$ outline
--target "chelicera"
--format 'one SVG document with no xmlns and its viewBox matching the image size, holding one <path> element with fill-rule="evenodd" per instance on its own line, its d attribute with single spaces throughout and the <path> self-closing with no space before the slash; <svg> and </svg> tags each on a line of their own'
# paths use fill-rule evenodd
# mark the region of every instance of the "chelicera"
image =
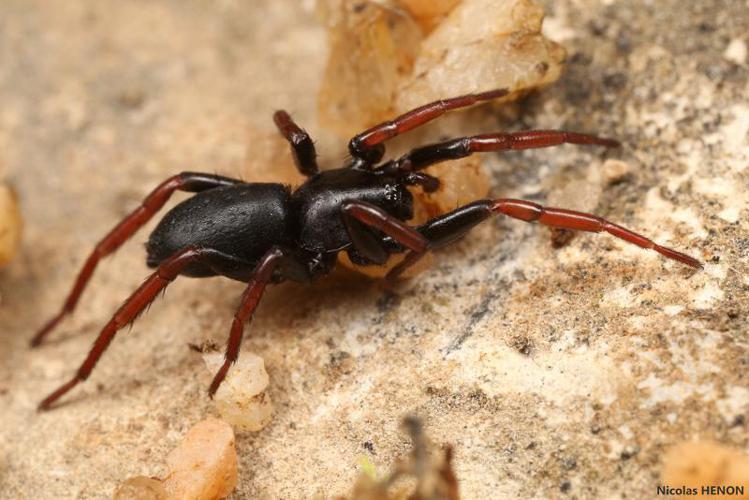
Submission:
<svg viewBox="0 0 749 500">
<path fill-rule="evenodd" d="M 484 199 L 467 204 L 416 227 L 407 224 L 413 215 L 413 198 L 407 186 L 418 186 L 428 193 L 438 189 L 440 180 L 422 171 L 431 165 L 481 152 L 542 148 L 566 143 L 610 147 L 619 146 L 615 140 L 565 131 L 543 130 L 488 134 L 456 139 L 417 148 L 399 158 L 382 163 L 387 140 L 429 122 L 448 111 L 507 95 L 506 89 L 435 101 L 371 128 L 354 137 L 349 144 L 351 159 L 341 168 L 319 172 L 312 138 L 282 110 L 273 115 L 278 129 L 289 142 L 298 168 L 308 179 L 294 191 L 282 184 L 252 183 L 211 174 L 184 172 L 162 182 L 139 206 L 100 241 L 83 266 L 61 310 L 34 337 L 31 344 L 36 347 L 75 306 L 101 258 L 115 251 L 159 210 L 176 190 L 197 193 L 169 210 L 150 236 L 147 245 L 147 265 L 156 270 L 121 306 L 100 333 L 74 377 L 43 400 L 38 407 L 44 410 L 79 383 L 85 381 L 119 330 L 131 322 L 179 275 L 194 277 L 223 276 L 248 283 L 232 323 L 224 361 L 210 385 L 209 395 L 213 396 L 239 354 L 245 324 L 252 317 L 267 284 L 288 281 L 309 282 L 332 271 L 339 252 L 346 252 L 353 262 L 363 265 L 383 265 L 391 255 L 405 253 L 404 259 L 388 273 L 386 279 L 392 281 L 427 252 L 445 246 L 464 236 L 470 229 L 495 214 L 565 229 L 607 233 L 698 269 L 702 263 L 688 255 L 657 244 L 643 236 L 597 216 L 517 199 Z"/>
</svg>

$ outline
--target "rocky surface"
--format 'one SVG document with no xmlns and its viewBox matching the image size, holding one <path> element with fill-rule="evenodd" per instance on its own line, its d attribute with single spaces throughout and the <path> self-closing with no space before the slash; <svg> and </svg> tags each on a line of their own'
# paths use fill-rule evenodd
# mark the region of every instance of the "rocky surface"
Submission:
<svg viewBox="0 0 749 500">
<path fill-rule="evenodd" d="M 626 146 L 612 152 L 570 147 L 486 157 L 497 196 L 521 197 L 595 212 L 704 259 L 705 269 L 699 273 L 601 235 L 579 234 L 560 249 L 553 249 L 548 230 L 501 218 L 485 225 L 456 247 L 440 253 L 433 267 L 388 295 L 380 282 L 341 272 L 313 286 L 281 285 L 268 292 L 243 347 L 264 357 L 275 407 L 272 423 L 260 433 L 236 435 L 240 475 L 235 497 L 328 497 L 349 491 L 364 455 L 381 472 L 410 447 L 397 427 L 404 413 L 420 415 L 432 440 L 455 444 L 455 470 L 465 498 L 575 496 L 580 498 L 653 496 L 666 449 L 688 439 L 712 440 L 747 451 L 749 291 L 747 41 L 749 18 L 745 0 L 704 2 L 563 0 L 547 3 L 546 33 L 569 50 L 568 68 L 558 83 L 496 118 L 485 113 L 498 129 L 562 127 L 620 137 Z M 249 2 L 161 2 L 5 0 L 0 6 L 0 169 L 18 192 L 26 224 L 21 254 L 0 273 L 0 491 L 10 498 L 103 498 L 128 477 L 164 475 L 162 459 L 194 423 L 216 413 L 205 393 L 212 376 L 188 343 L 224 342 L 242 285 L 224 280 L 178 280 L 130 332 L 122 331 L 90 379 L 53 412 L 36 414 L 36 402 L 72 374 L 102 324 L 147 273 L 142 246 L 147 229 L 100 267 L 76 314 L 60 327 L 49 344 L 33 352 L 26 347 L 31 334 L 58 308 L 88 250 L 160 180 L 183 169 L 239 173 L 253 153 L 247 130 L 272 131 L 272 110 L 286 107 L 318 140 L 323 164 L 335 165 L 344 150 L 315 120 L 316 98 L 325 57 L 324 33 L 315 20 L 311 1 L 276 0 L 259 9 Z M 606 159 L 624 161 L 623 169 L 602 168 Z"/>
</svg>

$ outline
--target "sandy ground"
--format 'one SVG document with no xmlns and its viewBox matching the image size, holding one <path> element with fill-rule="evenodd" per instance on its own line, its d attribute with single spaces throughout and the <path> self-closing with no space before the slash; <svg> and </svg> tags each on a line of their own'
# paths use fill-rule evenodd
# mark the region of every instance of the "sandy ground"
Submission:
<svg viewBox="0 0 749 500">
<path fill-rule="evenodd" d="M 552 249 L 548 230 L 504 219 L 487 224 L 453 249 L 441 253 L 437 265 L 388 296 L 379 282 L 341 273 L 312 286 L 282 285 L 268 292 L 243 347 L 264 357 L 277 410 L 268 429 L 237 437 L 241 476 L 235 498 L 305 498 L 347 493 L 365 455 L 381 472 L 409 446 L 397 423 L 404 414 L 421 415 L 433 440 L 456 445 L 456 471 L 465 498 L 564 497 L 653 497 L 664 449 L 683 440 L 712 439 L 749 451 L 749 341 L 748 82 L 745 50 L 749 28 L 746 0 L 701 2 L 564 0 L 547 3 L 549 35 L 566 45 L 570 55 L 567 71 L 558 84 L 523 103 L 515 121 L 495 119 L 497 128 L 556 127 L 604 133 L 624 140 L 623 150 L 606 153 L 572 147 L 488 157 L 497 196 L 522 197 L 599 213 L 703 259 L 707 267 L 698 273 L 605 236 L 579 235 L 561 250 Z M 36 402 L 72 374 L 101 325 L 147 273 L 142 246 L 147 230 L 101 266 L 75 315 L 39 351 L 26 348 L 29 337 L 59 306 L 88 250 L 161 179 L 185 169 L 237 174 L 246 162 L 248 129 L 272 132 L 272 111 L 285 106 L 319 140 L 325 162 L 332 165 L 343 156 L 341 146 L 315 124 L 316 95 L 325 59 L 325 35 L 315 22 L 311 1 L 246 2 L 81 0 L 68 2 L 3 0 L 0 11 L 0 169 L 19 192 L 26 221 L 24 245 L 18 258 L 0 274 L 0 498 L 105 498 L 128 476 L 163 474 L 163 458 L 190 426 L 215 412 L 205 393 L 211 376 L 187 343 L 224 340 L 243 285 L 223 280 L 178 280 L 130 332 L 122 332 L 90 379 L 53 412 L 36 414 Z M 623 160 L 632 167 L 629 176 L 610 184 L 601 166 L 606 158 Z"/>
</svg>

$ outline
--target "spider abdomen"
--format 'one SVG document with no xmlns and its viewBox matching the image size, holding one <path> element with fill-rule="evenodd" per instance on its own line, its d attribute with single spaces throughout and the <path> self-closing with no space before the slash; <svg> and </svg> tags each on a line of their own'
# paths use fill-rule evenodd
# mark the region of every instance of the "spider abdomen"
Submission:
<svg viewBox="0 0 749 500">
<path fill-rule="evenodd" d="M 150 236 L 146 246 L 148 255 L 147 260 L 148 267 L 154 267 L 177 251 L 189 247 L 207 248 L 219 252 L 228 258 L 215 263 L 194 263 L 187 267 L 182 274 L 194 277 L 222 275 L 245 282 L 260 259 L 273 245 L 289 245 L 289 239 L 288 188 L 280 184 L 248 183 L 212 189 L 198 193 L 175 206 L 166 214 Z"/>
</svg>

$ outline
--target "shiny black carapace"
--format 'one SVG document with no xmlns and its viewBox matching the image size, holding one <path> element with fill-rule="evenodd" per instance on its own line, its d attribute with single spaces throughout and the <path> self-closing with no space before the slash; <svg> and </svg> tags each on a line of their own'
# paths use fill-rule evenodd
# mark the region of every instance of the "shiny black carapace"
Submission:
<svg viewBox="0 0 749 500">
<path fill-rule="evenodd" d="M 319 172 L 312 138 L 282 110 L 273 117 L 281 133 L 289 141 L 299 171 L 309 178 L 295 191 L 281 184 L 251 183 L 215 175 L 185 172 L 167 179 L 98 244 L 84 265 L 61 311 L 36 334 L 31 343 L 36 347 L 64 316 L 73 311 L 99 260 L 117 249 L 158 211 L 176 190 L 198 193 L 170 210 L 149 237 L 147 264 L 156 270 L 121 306 L 100 333 L 88 355 L 73 378 L 42 401 L 38 408 L 45 409 L 76 385 L 87 378 L 118 330 L 133 321 L 171 281 L 181 274 L 193 277 L 224 276 L 248 283 L 232 325 L 224 362 L 210 385 L 209 394 L 213 396 L 233 362 L 237 359 L 245 323 L 250 319 L 267 284 L 288 280 L 308 282 L 331 271 L 339 252 L 346 251 L 353 262 L 364 265 L 383 265 L 393 253 L 406 253 L 404 260 L 390 271 L 386 279 L 393 280 L 428 251 L 444 246 L 464 236 L 472 227 L 495 214 L 567 229 L 607 233 L 699 269 L 701 262 L 594 215 L 557 208 L 548 208 L 526 200 L 504 199 L 476 201 L 414 227 L 407 224 L 413 215 L 413 198 L 407 186 L 418 186 L 428 193 L 438 189 L 440 180 L 421 171 L 435 163 L 464 157 L 476 152 L 531 149 L 568 143 L 614 147 L 618 142 L 583 134 L 560 131 L 527 131 L 466 137 L 417 148 L 395 160 L 380 163 L 385 153 L 384 141 L 431 121 L 448 111 L 506 95 L 505 89 L 432 102 L 363 132 L 349 141 L 351 160 L 341 168 Z"/>
</svg>

